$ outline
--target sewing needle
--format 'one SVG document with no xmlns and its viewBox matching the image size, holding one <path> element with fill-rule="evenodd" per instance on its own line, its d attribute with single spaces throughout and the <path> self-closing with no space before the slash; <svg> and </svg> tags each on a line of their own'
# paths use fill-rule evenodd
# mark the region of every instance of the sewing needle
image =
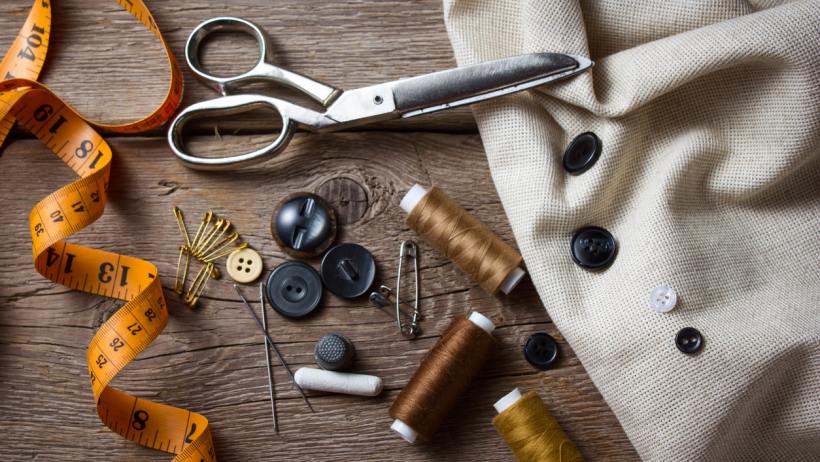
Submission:
<svg viewBox="0 0 820 462">
<path fill-rule="evenodd" d="M 284 359 L 283 356 L 276 345 L 270 337 L 247 300 L 240 291 L 238 285 L 234 284 L 232 285 L 255 321 L 258 327 L 262 332 L 269 344 L 277 355 L 280 361 L 290 376 L 295 386 L 302 396 L 305 402 L 311 411 L 311 412 L 315 412 L 302 388 L 296 382 L 294 374 Z"/>
<path fill-rule="evenodd" d="M 274 391 L 272 373 L 270 361 L 270 353 L 267 339 L 264 339 L 264 345 L 266 362 L 271 406 L 274 432 L 278 434 L 278 426 Z M 262 323 L 267 333 L 267 319 L 264 300 L 264 281 L 260 285 L 260 302 Z"/>
</svg>

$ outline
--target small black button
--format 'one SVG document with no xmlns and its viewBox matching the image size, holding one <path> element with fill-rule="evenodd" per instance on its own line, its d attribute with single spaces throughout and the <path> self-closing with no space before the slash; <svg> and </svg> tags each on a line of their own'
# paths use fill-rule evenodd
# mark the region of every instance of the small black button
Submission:
<svg viewBox="0 0 820 462">
<path fill-rule="evenodd" d="M 571 240 L 571 254 L 574 261 L 579 265 L 586 268 L 595 269 L 603 268 L 609 266 L 612 262 L 617 252 L 617 244 L 611 233 L 605 229 L 595 226 L 582 228 L 576 231 Z"/>
<path fill-rule="evenodd" d="M 558 346 L 554 339 L 548 334 L 544 332 L 538 332 L 530 336 L 527 340 L 524 347 L 524 353 L 525 357 L 530 364 L 536 368 L 542 370 L 546 370 L 556 361 L 558 353 Z"/>
<path fill-rule="evenodd" d="M 315 360 L 320 367 L 327 370 L 338 371 L 349 369 L 352 365 L 355 358 L 355 349 L 351 341 L 340 334 L 332 333 L 324 335 L 320 338 L 315 347 Z"/>
<path fill-rule="evenodd" d="M 309 193 L 297 193 L 287 197 L 279 204 L 272 218 L 271 227 L 272 236 L 284 252 L 298 258 L 311 258 L 319 255 L 329 247 L 335 238 L 336 234 L 337 224 L 335 213 L 332 207 L 319 196 Z"/>
<path fill-rule="evenodd" d="M 592 132 L 585 132 L 575 137 L 566 148 L 563 158 L 563 167 L 569 172 L 576 175 L 585 172 L 595 164 L 599 157 L 601 152 L 601 143 L 598 137 Z"/>
<path fill-rule="evenodd" d="M 304 317 L 316 309 L 322 297 L 322 283 L 318 274 L 311 266 L 299 261 L 291 261 L 281 264 L 272 270 L 267 280 L 266 292 L 268 301 L 277 312 L 288 317 Z"/>
<path fill-rule="evenodd" d="M 340 297 L 352 299 L 360 296 L 368 291 L 374 281 L 376 270 L 374 258 L 368 250 L 358 244 L 346 243 L 331 248 L 322 259 L 321 268 L 322 279 L 328 290 Z"/>
<path fill-rule="evenodd" d="M 685 327 L 678 332 L 675 339 L 676 347 L 682 352 L 688 354 L 695 354 L 701 350 L 704 342 L 701 334 L 697 329 L 690 327 Z"/>
</svg>

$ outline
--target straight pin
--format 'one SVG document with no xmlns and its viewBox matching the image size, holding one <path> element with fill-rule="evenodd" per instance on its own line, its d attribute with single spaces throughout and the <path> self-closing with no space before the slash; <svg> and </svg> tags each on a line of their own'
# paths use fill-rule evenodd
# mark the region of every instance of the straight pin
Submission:
<svg viewBox="0 0 820 462">
<path fill-rule="evenodd" d="M 277 355 L 280 361 L 292 379 L 293 383 L 300 393 L 311 412 L 315 412 L 306 394 L 296 381 L 294 374 L 283 357 L 283 356 L 276 345 L 270 337 L 247 300 L 241 292 L 237 284 L 232 284 L 235 290 L 255 321 L 258 327 L 262 332 L 269 344 Z"/>
<path fill-rule="evenodd" d="M 270 349 L 266 338 L 263 342 L 264 345 L 267 371 L 273 423 L 274 432 L 278 434 L 278 425 L 276 409 L 275 398 L 273 383 L 273 378 L 270 361 Z M 263 281 L 260 285 L 260 306 L 261 310 L 262 324 L 267 334 L 267 319 L 264 298 L 264 289 L 265 285 Z"/>
</svg>

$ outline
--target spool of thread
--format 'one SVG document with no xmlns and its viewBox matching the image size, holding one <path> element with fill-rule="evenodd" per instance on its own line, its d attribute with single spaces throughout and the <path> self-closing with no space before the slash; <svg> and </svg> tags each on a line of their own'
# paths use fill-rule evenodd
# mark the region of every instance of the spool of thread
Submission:
<svg viewBox="0 0 820 462">
<path fill-rule="evenodd" d="M 473 312 L 468 318 L 460 317 L 453 321 L 436 344 L 422 361 L 420 366 L 390 408 L 390 415 L 394 420 L 391 428 L 407 441 L 413 444 L 419 436 L 425 440 L 430 440 L 446 416 L 495 348 L 497 342 L 492 335 L 495 326 L 489 319 L 477 312 Z"/>
<path fill-rule="evenodd" d="M 313 368 L 303 367 L 296 371 L 294 378 L 297 384 L 303 389 L 353 395 L 366 396 L 376 396 L 381 393 L 383 386 L 381 378 L 371 375 L 348 373 L 331 371 Z"/>
<path fill-rule="evenodd" d="M 521 267 L 523 260 L 520 254 L 438 188 L 434 187 L 428 190 L 416 183 L 406 194 L 399 205 L 407 213 L 406 222 L 409 227 L 432 244 L 435 248 L 453 261 L 460 269 L 468 274 L 488 293 L 494 294 L 498 291 L 508 294 L 516 287 L 526 273 Z"/>
<path fill-rule="evenodd" d="M 519 462 L 584 462 L 583 457 L 576 447 L 570 440 L 554 418 L 548 411 L 539 396 L 534 392 L 529 392 L 523 395 L 520 390 L 516 388 L 496 402 L 494 406 L 499 414 L 493 419 L 493 423 L 497 430 L 516 456 Z"/>
</svg>

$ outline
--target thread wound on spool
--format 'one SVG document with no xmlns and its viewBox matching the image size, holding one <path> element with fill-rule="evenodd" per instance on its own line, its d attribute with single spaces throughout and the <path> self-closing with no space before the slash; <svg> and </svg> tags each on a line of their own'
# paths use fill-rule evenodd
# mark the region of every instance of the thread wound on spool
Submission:
<svg viewBox="0 0 820 462">
<path fill-rule="evenodd" d="M 454 320 L 442 335 L 440 339 L 423 360 L 421 364 L 391 407 L 389 413 L 392 418 L 400 420 L 415 431 L 422 439 L 429 440 L 477 373 L 496 346 L 496 340 L 490 333 L 463 317 Z"/>
<path fill-rule="evenodd" d="M 427 240 L 438 250 L 453 261 L 457 266 L 473 278 L 487 292 L 496 293 L 510 274 L 520 267 L 523 261 L 520 254 L 438 188 L 433 187 L 418 203 L 407 216 L 406 222 L 410 228 Z"/>
<path fill-rule="evenodd" d="M 493 423 L 497 430 L 516 456 L 519 462 L 584 462 L 583 457 L 576 447 L 569 439 L 554 417 L 549 413 L 540 397 L 534 392 L 530 391 L 520 399 L 494 418 Z"/>
</svg>

